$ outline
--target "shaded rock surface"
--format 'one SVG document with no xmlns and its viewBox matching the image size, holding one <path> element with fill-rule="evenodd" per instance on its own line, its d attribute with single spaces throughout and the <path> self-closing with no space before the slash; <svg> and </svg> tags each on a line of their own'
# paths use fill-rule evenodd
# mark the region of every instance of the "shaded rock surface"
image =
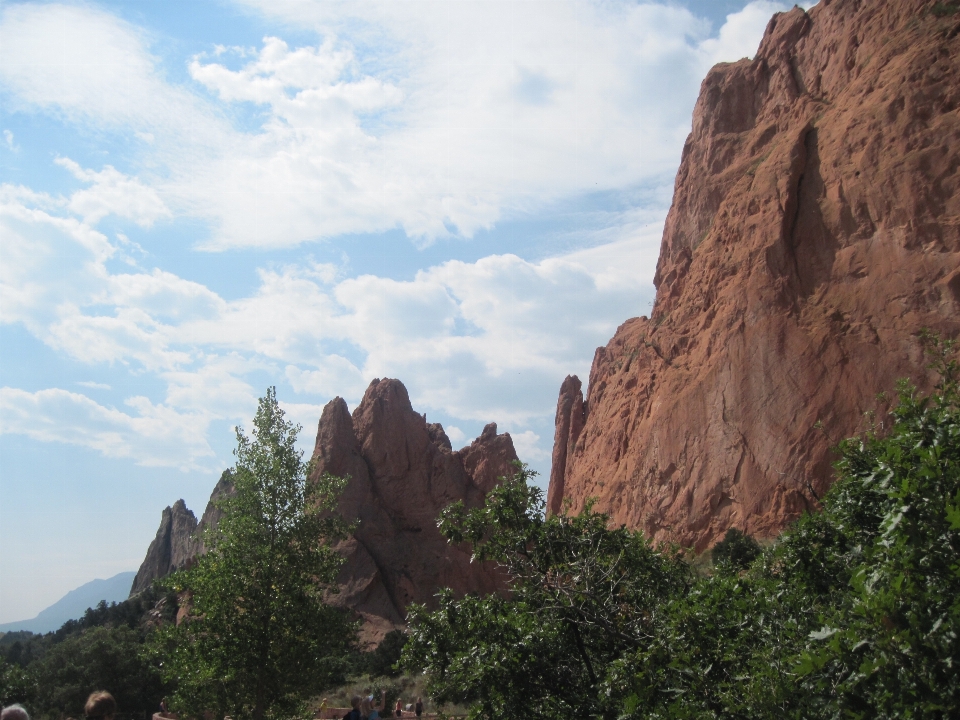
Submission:
<svg viewBox="0 0 960 720">
<path fill-rule="evenodd" d="M 650 537 L 705 549 L 733 526 L 760 537 L 773 535 L 823 495 L 832 479 L 832 444 L 867 427 L 864 412 L 886 409 L 875 394 L 892 391 L 898 378 L 908 377 L 923 387 L 931 382 L 916 333 L 924 326 L 953 337 L 960 329 L 960 13 L 935 12 L 935 3 L 919 0 L 823 0 L 807 13 L 798 7 L 771 19 L 755 59 L 715 66 L 702 83 L 665 227 L 655 281 L 658 295 L 650 318 L 629 319 L 595 355 L 585 401 L 577 377 L 564 381 L 558 404 L 548 509 L 558 513 L 566 501 L 575 512 L 592 496 L 615 523 L 643 529 Z"/>
<path fill-rule="evenodd" d="M 188 565 L 196 556 L 204 552 L 203 533 L 208 527 L 215 527 L 222 513 L 215 503 L 221 496 L 229 494 L 233 491 L 232 473 L 228 470 L 223 473 L 212 493 L 202 517 L 198 523 L 194 513 L 187 508 L 183 499 L 178 500 L 173 506 L 169 506 L 162 511 L 161 522 L 157 532 L 135 577 L 130 592 L 131 596 L 146 590 L 154 581 Z"/>
<path fill-rule="evenodd" d="M 412 408 L 407 391 L 400 381 L 391 379 L 373 380 L 352 415 L 341 397 L 330 401 L 322 411 L 314 453 L 316 471 L 351 477 L 338 507 L 345 519 L 358 523 L 354 535 L 338 547 L 347 560 L 339 576 L 340 591 L 330 601 L 356 610 L 364 618 L 363 641 L 374 642 L 403 623 L 409 603 L 434 604 L 437 589 L 449 586 L 457 595 L 470 592 L 489 593 L 500 587 L 501 578 L 493 568 L 471 562 L 468 550 L 449 545 L 438 532 L 437 519 L 442 509 L 459 500 L 470 507 L 482 504 L 485 494 L 496 485 L 498 478 L 512 473 L 511 463 L 517 458 L 510 434 L 497 434 L 496 424 L 489 424 L 472 444 L 455 452 L 441 425 L 429 423 Z"/>
</svg>

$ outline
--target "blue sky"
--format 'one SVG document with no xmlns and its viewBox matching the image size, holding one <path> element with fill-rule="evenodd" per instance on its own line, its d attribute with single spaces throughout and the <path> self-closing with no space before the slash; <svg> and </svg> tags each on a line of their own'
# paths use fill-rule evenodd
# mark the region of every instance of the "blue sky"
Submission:
<svg viewBox="0 0 960 720">
<path fill-rule="evenodd" d="M 88 580 L 138 568 L 164 507 L 181 497 L 199 514 L 221 470 L 232 464 L 233 426 L 248 424 L 258 397 L 272 384 L 290 415 L 303 424 L 302 446 L 311 449 L 322 405 L 339 394 L 354 407 L 374 377 L 399 377 L 408 387 L 415 408 L 444 425 L 455 446 L 469 443 L 490 420 L 512 434 L 522 459 L 548 476 L 557 391 L 568 372 L 586 378 L 593 353 L 626 318 L 648 313 L 662 225 L 700 82 L 711 64 L 753 55 L 769 16 L 788 5 L 772 1 L 738 2 L 323 2 L 316 0 L 139 1 L 59 4 L 5 2 L 0 8 L 0 605 L 0 623 L 25 619 Z"/>
</svg>

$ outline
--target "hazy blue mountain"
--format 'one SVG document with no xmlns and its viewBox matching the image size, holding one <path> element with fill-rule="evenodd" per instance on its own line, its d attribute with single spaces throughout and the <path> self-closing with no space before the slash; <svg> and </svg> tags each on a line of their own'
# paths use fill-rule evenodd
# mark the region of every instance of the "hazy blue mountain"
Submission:
<svg viewBox="0 0 960 720">
<path fill-rule="evenodd" d="M 23 630 L 39 633 L 51 632 L 58 629 L 68 620 L 82 617 L 86 609 L 95 606 L 103 599 L 108 603 L 121 601 L 127 598 L 136 573 L 132 571 L 120 573 L 108 579 L 97 579 L 87 583 L 69 592 L 57 602 L 42 611 L 33 619 L 0 624 L 0 632 L 6 632 Z"/>
</svg>

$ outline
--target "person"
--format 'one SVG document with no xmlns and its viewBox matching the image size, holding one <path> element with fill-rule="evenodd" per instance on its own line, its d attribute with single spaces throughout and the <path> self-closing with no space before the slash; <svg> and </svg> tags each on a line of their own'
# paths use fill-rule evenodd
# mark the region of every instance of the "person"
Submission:
<svg viewBox="0 0 960 720">
<path fill-rule="evenodd" d="M 400 697 L 398 697 L 395 707 L 394 711 L 395 717 L 400 718 L 402 717 L 402 706 Z"/>
<path fill-rule="evenodd" d="M 84 714 L 88 720 L 96 719 L 101 720 L 112 720 L 117 711 L 116 701 L 110 693 L 105 691 L 96 691 L 91 693 L 86 702 L 84 710 Z"/>
<path fill-rule="evenodd" d="M 372 703 L 373 695 L 368 698 L 369 708 L 367 716 L 367 720 L 380 720 L 380 712 L 385 709 L 386 690 L 383 690 L 379 703 L 375 707 Z"/>
<path fill-rule="evenodd" d="M 29 715 L 24 707 L 19 704 L 14 704 L 4 708 L 0 714 L 0 720 L 30 720 Z"/>
<path fill-rule="evenodd" d="M 353 696 L 351 700 L 351 705 L 352 709 L 343 716 L 342 720 L 361 720 L 361 714 L 360 710 L 361 700 L 360 696 Z"/>
<path fill-rule="evenodd" d="M 422 698 L 418 696 L 415 708 L 415 713 L 417 718 L 420 718 L 423 713 L 424 708 Z"/>
<path fill-rule="evenodd" d="M 323 698 L 318 710 L 317 714 L 319 718 L 325 718 L 328 706 L 327 702 L 327 698 Z"/>
</svg>

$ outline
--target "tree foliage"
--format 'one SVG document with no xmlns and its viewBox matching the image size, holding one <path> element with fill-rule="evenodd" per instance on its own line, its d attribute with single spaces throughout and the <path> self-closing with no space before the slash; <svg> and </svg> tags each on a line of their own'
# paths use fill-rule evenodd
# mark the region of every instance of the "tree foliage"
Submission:
<svg viewBox="0 0 960 720">
<path fill-rule="evenodd" d="M 472 543 L 475 561 L 497 561 L 511 576 L 510 597 L 499 596 L 454 598 L 449 592 L 442 595 L 436 613 L 417 606 L 409 615 L 414 629 L 405 653 L 408 662 L 427 669 L 432 696 L 439 702 L 474 702 L 474 717 L 558 717 L 575 712 L 589 716 L 603 712 L 610 704 L 604 688 L 608 669 L 626 649 L 636 647 L 654 636 L 663 604 L 674 594 L 682 594 L 690 581 L 690 573 L 678 556 L 656 552 L 640 534 L 623 529 L 608 531 L 606 516 L 588 510 L 576 517 L 544 517 L 543 492 L 527 483 L 533 473 L 521 465 L 516 475 L 491 492 L 484 507 L 466 511 L 461 504 L 454 505 L 441 517 L 441 530 L 451 541 Z"/>
<path fill-rule="evenodd" d="M 729 528 L 723 540 L 715 545 L 712 550 L 712 559 L 715 565 L 728 567 L 733 570 L 742 570 L 747 568 L 761 552 L 760 545 L 750 536 L 735 528 Z"/>
<path fill-rule="evenodd" d="M 902 382 L 889 431 L 851 439 L 838 446 L 837 480 L 824 499 L 822 512 L 804 516 L 765 551 L 736 534 L 721 548 L 715 573 L 694 575 L 671 549 L 653 549 L 638 533 L 609 528 L 607 517 L 588 508 L 577 517 L 544 517 L 542 492 L 526 483 L 531 474 L 524 469 L 489 494 L 485 507 L 469 511 L 456 505 L 445 513 L 440 526 L 451 541 L 471 543 L 476 559 L 499 561 L 510 578 L 509 594 L 483 598 L 442 595 L 437 611 L 415 608 L 405 662 L 425 669 L 435 698 L 472 703 L 472 718 L 552 718 L 574 713 L 582 717 L 676 718 L 950 718 L 960 716 L 960 553 L 960 405 L 952 343 L 931 341 L 941 382 L 928 398 Z"/>
<path fill-rule="evenodd" d="M 91 689 L 108 687 L 117 699 L 121 712 L 141 715 L 156 708 L 166 691 L 157 669 L 143 651 L 145 638 L 156 622 L 171 621 L 176 611 L 176 596 L 166 596 L 155 587 L 120 603 L 101 602 L 78 619 L 65 622 L 57 631 L 44 634 L 17 632 L 4 634 L 0 640 L 0 701 L 4 706 L 16 702 L 25 704 L 36 718 L 60 718 L 66 715 L 78 716 Z"/>
<path fill-rule="evenodd" d="M 38 686 L 45 689 L 35 707 L 41 716 L 59 717 L 64 713 L 75 716 L 82 715 L 84 704 L 91 691 L 100 688 L 109 688 L 123 712 L 141 714 L 155 709 L 164 693 L 164 687 L 158 671 L 141 652 L 142 642 L 136 631 L 128 627 L 101 627 L 88 629 L 73 635 L 52 647 L 35 669 Z"/>
<path fill-rule="evenodd" d="M 355 629 L 345 613 L 324 603 L 323 594 L 330 589 L 342 560 L 329 543 L 345 534 L 347 527 L 333 511 L 344 481 L 328 475 L 308 481 L 309 469 L 295 445 L 299 428 L 286 420 L 277 400 L 273 387 L 260 401 L 250 439 L 238 427 L 234 495 L 220 501 L 224 513 L 215 533 L 205 539 L 211 550 L 191 568 L 171 576 L 166 584 L 184 596 L 190 613 L 182 623 L 161 628 L 151 642 L 165 677 L 178 685 L 170 703 L 182 712 L 199 715 L 210 710 L 222 717 L 226 712 L 235 718 L 292 717 L 304 696 L 326 683 L 325 660 L 345 654 L 354 639 Z"/>
</svg>

